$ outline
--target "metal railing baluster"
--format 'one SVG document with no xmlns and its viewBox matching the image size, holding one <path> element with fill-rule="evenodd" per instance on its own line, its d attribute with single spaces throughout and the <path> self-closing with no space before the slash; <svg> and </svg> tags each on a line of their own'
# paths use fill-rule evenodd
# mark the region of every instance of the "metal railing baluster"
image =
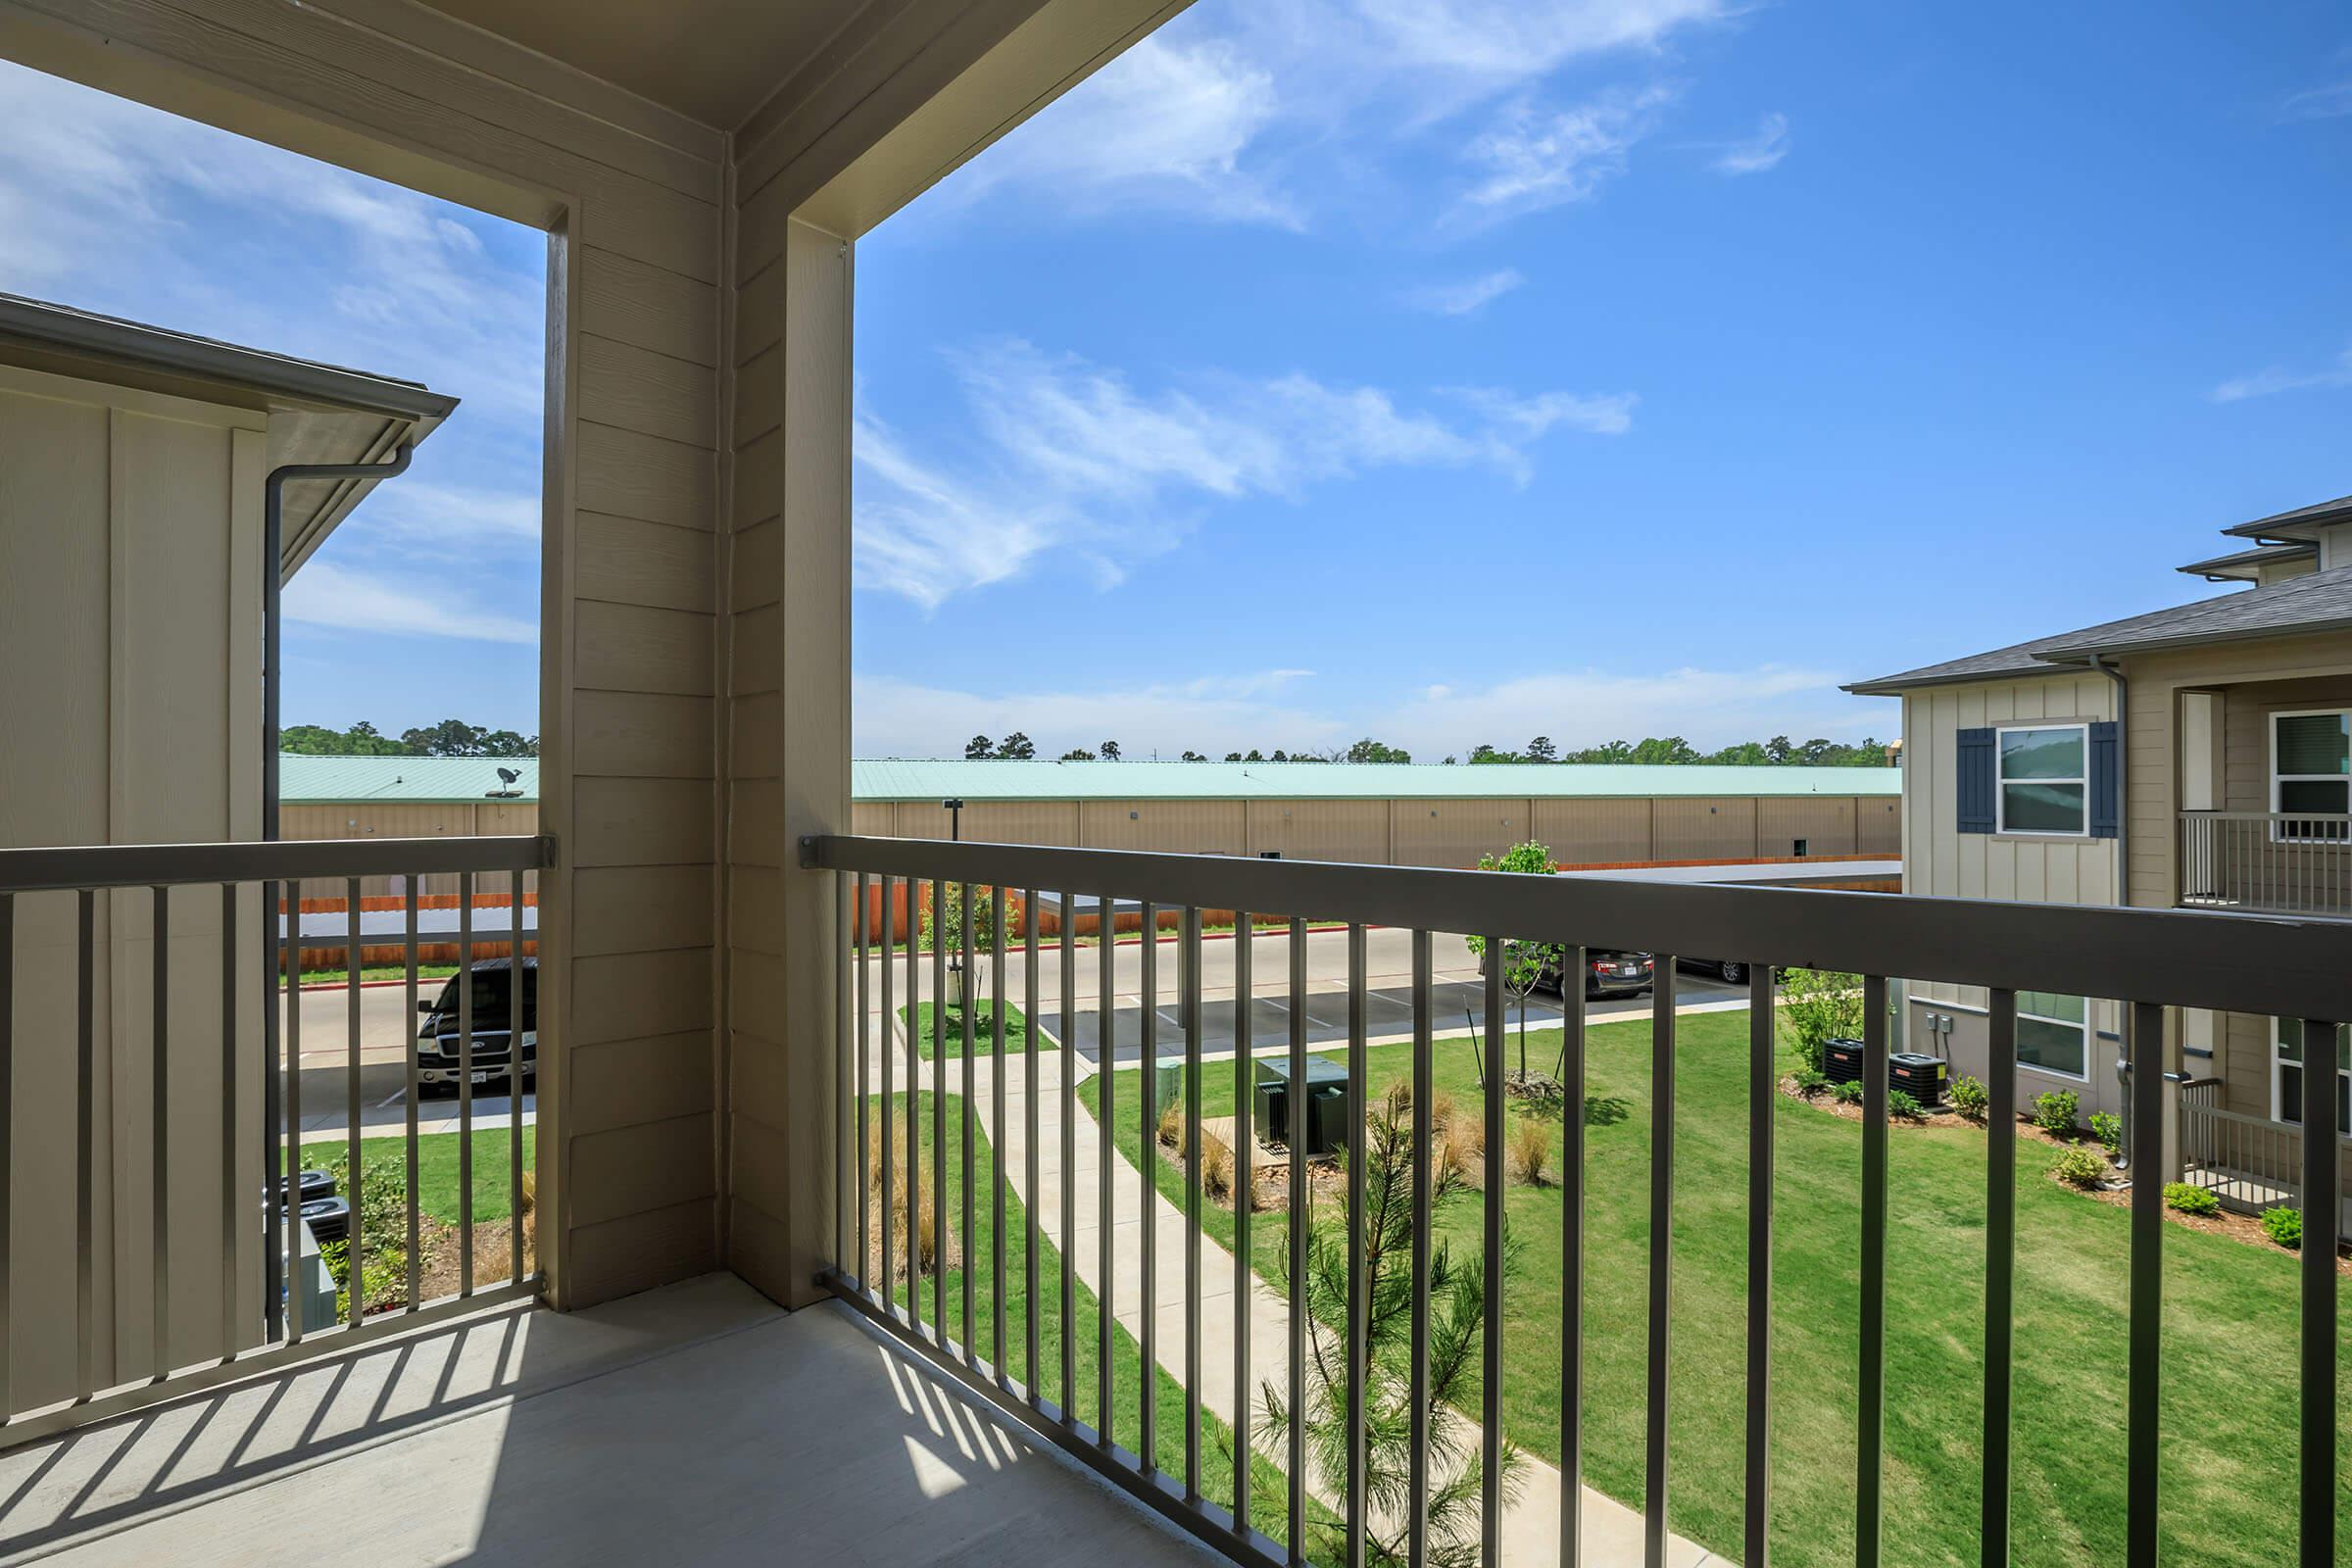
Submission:
<svg viewBox="0 0 2352 1568">
<path fill-rule="evenodd" d="M 854 977 L 849 966 L 856 961 L 850 904 L 853 879 L 846 873 L 834 873 L 830 878 L 835 897 L 835 941 L 836 1019 L 830 1055 L 837 1079 L 834 1089 L 834 1159 L 837 1177 L 834 1198 L 834 1266 L 852 1278 L 863 1274 L 862 1258 L 853 1267 L 848 1243 L 852 1228 L 850 1206 L 858 1173 L 851 1169 L 857 1152 L 850 1126 L 852 1097 L 856 1090 L 857 1057 L 851 1014 L 854 998 Z M 519 1080 L 517 1076 L 515 1109 L 519 1118 Z M 517 1024 L 516 1059 L 520 1055 Z M 519 944 L 515 959 L 519 968 Z"/>
<path fill-rule="evenodd" d="M 2014 991 L 1996 988 L 1989 993 L 1987 1081 L 1987 1170 L 1981 1556 L 1987 1568 L 2005 1568 L 2011 1553 L 2011 1465 L 2016 1234 L 2017 1069 L 2016 1056 L 2017 997 Z"/>
<path fill-rule="evenodd" d="M 1409 1311 L 1409 1377 L 1407 1530 L 1408 1568 L 1424 1568 L 1427 1557 L 1427 1500 L 1429 1496 L 1428 1407 L 1431 1362 L 1429 1300 L 1431 1268 L 1432 1162 L 1438 1155 L 1433 1144 L 1434 1056 L 1432 1004 L 1433 961 L 1430 932 L 1416 928 L 1411 935 L 1413 1035 L 1411 1071 L 1412 1173 L 1411 1290 Z"/>
<path fill-rule="evenodd" d="M 1583 1288 L 1585 1270 L 1587 1022 L 1586 1004 L 1587 948 L 1570 944 L 1562 953 L 1562 1071 L 1563 1102 L 1560 1429 L 1561 1477 L 1559 1556 L 1562 1568 L 1575 1568 L 1582 1562 L 1582 1400 L 1584 1389 Z"/>
<path fill-rule="evenodd" d="M 1116 1165 L 1114 1137 L 1115 1035 L 1115 912 L 1113 897 L 1105 892 L 1098 901 L 1098 999 L 1099 1155 L 1098 1189 L 1099 1298 L 1097 1392 L 1097 1437 L 1106 1448 L 1113 1443 L 1115 1317 L 1115 1198 L 1113 1176 Z M 1149 1141 L 1152 1131 L 1147 1127 L 1143 1136 Z"/>
<path fill-rule="evenodd" d="M 867 1106 L 867 1086 L 871 1063 L 872 1027 L 870 963 L 873 945 L 871 925 L 871 888 L 867 872 L 857 873 L 855 892 L 855 949 L 856 1066 L 849 1094 L 856 1121 L 855 1174 L 856 1233 L 855 1274 L 861 1289 L 870 1289 L 868 1260 L 871 1255 L 870 1214 L 872 1201 L 870 1157 L 871 1118 Z"/>
<path fill-rule="evenodd" d="M 283 1260 L 287 1306 L 285 1339 L 288 1344 L 299 1344 L 307 1328 L 308 1300 L 300 1275 L 301 1238 L 302 1107 L 301 1061 L 301 880 L 282 883 L 285 906 L 284 981 L 280 995 L 284 1023 L 284 1061 L 270 1064 L 272 1073 L 282 1072 L 285 1115 L 283 1129 L 272 1129 L 272 1136 L 280 1139 L 272 1163 L 283 1162 L 283 1181 L 276 1203 L 281 1208 L 284 1237 Z"/>
<path fill-rule="evenodd" d="M 473 1144 L 473 921 L 475 887 L 473 875 L 468 872 L 460 877 L 460 956 L 458 983 L 460 1018 L 460 1134 L 458 1147 L 461 1269 L 461 1296 L 470 1297 L 474 1291 L 473 1208 L 475 1194 L 472 1165 Z"/>
<path fill-rule="evenodd" d="M 1287 1227 L 1288 1301 L 1287 1545 L 1291 1564 L 1303 1564 L 1306 1500 L 1306 1371 L 1307 1342 L 1306 1268 L 1309 1215 L 1307 1174 L 1308 1117 L 1306 1028 L 1305 920 L 1293 916 L 1288 931 L 1290 1052 L 1286 1100 L 1289 1171 Z"/>
<path fill-rule="evenodd" d="M 1247 909 L 1236 911 L 1235 956 L 1235 1135 L 1233 1144 L 1235 1225 L 1235 1314 L 1233 1519 L 1236 1536 L 1246 1544 L 1251 1536 L 1251 1427 L 1250 1401 L 1252 1394 L 1250 1333 L 1252 1309 L 1251 1218 L 1254 1205 L 1253 1055 L 1253 977 L 1254 916 Z"/>
<path fill-rule="evenodd" d="M 14 894 L 0 892 L 0 1423 L 15 1414 L 12 1374 L 15 1319 L 13 1308 L 13 1124 L 16 1100 L 14 1066 Z M 232 1231 L 223 1230 L 224 1256 L 233 1256 Z"/>
<path fill-rule="evenodd" d="M 237 886 L 232 883 L 221 884 L 220 1147 L 220 1359 L 231 1360 L 238 1350 L 239 1246 L 242 1205 L 237 1199 L 236 1160 L 238 1094 L 237 965 Z M 7 896 L 0 894 L 0 1082 L 6 1082 L 7 994 Z M 0 1321 L 7 1318 L 5 1263 L 0 1261 Z M 6 1257 L 5 1198 L 0 1198 L 0 1260 Z M 0 1370 L 0 1414 L 7 1412 L 5 1370 Z M 0 1129 L 0 1170 L 7 1169 L 5 1129 Z M 7 1354 L 6 1343 L 0 1341 L 0 1357 Z"/>
<path fill-rule="evenodd" d="M 1770 1391 L 1773 1297 L 1775 1120 L 1779 1100 L 1776 1050 L 1774 972 L 1770 962 L 1749 965 L 1749 1181 L 1748 1201 L 1744 1568 L 1768 1568 L 1771 1414 Z"/>
<path fill-rule="evenodd" d="M 1040 1276 L 1041 1254 L 1040 1216 L 1043 1200 L 1041 1186 L 1041 1091 L 1038 1079 L 1039 961 L 1037 939 L 1038 889 L 1024 889 L 1021 902 L 1024 981 L 1023 1086 L 1025 1150 L 1024 1268 L 1025 1301 L 1024 1373 L 1028 1401 L 1033 1409 L 1040 1403 L 1043 1375 L 1040 1363 Z"/>
<path fill-rule="evenodd" d="M 1156 1472 L 1156 1348 L 1157 1302 L 1156 1235 L 1157 1099 L 1156 1086 L 1157 1015 L 1156 906 L 1148 901 L 1141 904 L 1139 1056 L 1138 1098 L 1141 1132 L 1138 1162 L 1140 1280 L 1140 1373 L 1137 1452 L 1145 1474 Z"/>
<path fill-rule="evenodd" d="M 2332 1096 L 2306 1090 L 2300 1179 L 2302 1223 L 2300 1270 L 2300 1396 L 2299 1536 L 2302 1562 L 2327 1565 L 2335 1561 L 2337 1467 L 2337 1256 L 2340 1227 L 2339 1140 L 2332 1127 Z M 2324 1020 L 2304 1019 L 2300 1025 L 2307 1081 L 2331 1086 L 2328 1069 L 2335 1060 L 2335 1026 Z"/>
<path fill-rule="evenodd" d="M 523 1239 L 525 1214 L 523 1126 L 526 1082 L 535 1079 L 536 1042 L 532 1046 L 531 1069 L 526 1069 L 523 1053 L 526 1001 L 535 998 L 535 980 L 526 982 L 523 952 L 524 873 L 518 869 L 512 872 L 508 1078 L 509 1100 L 509 1165 L 511 1283 L 519 1287 L 525 1275 Z M 531 1021 L 536 1024 L 535 1001 L 530 1001 Z"/>
<path fill-rule="evenodd" d="M 1667 1538 L 1669 1379 L 1668 1375 L 1671 1289 L 1671 1246 L 1676 1061 L 1676 972 L 1674 956 L 1660 952 L 1653 956 L 1651 1181 L 1650 1191 L 1646 1362 L 1646 1432 L 1644 1485 L 1644 1555 L 1647 1568 L 1664 1568 Z"/>
<path fill-rule="evenodd" d="M 350 1210 L 345 1247 L 348 1321 L 355 1328 L 365 1314 L 364 1238 L 362 1225 L 363 1156 L 361 1147 L 362 1099 L 361 1094 L 361 879 L 346 878 L 346 1170 L 348 1175 Z"/>
<path fill-rule="evenodd" d="M 1484 1036 L 1484 1171 L 1482 1195 L 1484 1283 L 1481 1459 L 1481 1547 L 1483 1568 L 1499 1568 L 1501 1553 L 1502 1371 L 1504 1143 L 1505 1139 L 1502 1032 L 1505 1008 L 1503 941 L 1490 936 L 1486 945 L 1493 961 L 1488 965 L 1481 1029 Z"/>
<path fill-rule="evenodd" d="M 1347 1366 L 1348 1370 L 1347 1453 L 1344 1493 L 1345 1556 L 1348 1568 L 1366 1568 L 1368 1546 L 1367 1528 L 1366 1453 L 1369 1304 L 1366 1292 L 1365 1204 L 1364 1176 L 1368 1018 L 1366 932 L 1361 923 L 1351 923 L 1348 929 L 1348 1030 L 1346 1134 L 1348 1247 Z"/>
<path fill-rule="evenodd" d="M 297 950 L 286 940 L 292 934 L 285 908 L 286 884 L 268 880 L 260 884 L 261 925 L 259 948 L 264 982 L 261 995 L 263 1016 L 261 1163 L 265 1193 L 263 1206 L 263 1325 L 265 1341 L 274 1341 L 283 1333 L 286 1250 L 280 1239 L 286 1232 L 285 1148 L 281 1125 L 282 1087 L 281 1076 L 284 996 L 283 965 L 293 959 Z"/>
<path fill-rule="evenodd" d="M 1058 1311 L 1060 1407 L 1065 1424 L 1074 1422 L 1077 1394 L 1075 1304 L 1077 1290 L 1076 1263 L 1076 1003 L 1075 894 L 1058 889 L 1058 1058 L 1060 1097 L 1060 1210 L 1062 1223 Z"/>
<path fill-rule="evenodd" d="M 945 1087 L 948 1081 L 947 1056 L 947 882 L 935 877 L 931 884 L 932 915 L 932 963 L 930 1102 L 931 1105 L 934 1200 L 932 1281 L 934 1333 L 943 1354 L 949 1350 L 946 1222 L 950 1205 L 947 1188 L 948 1152 Z M 917 1203 L 919 1190 L 910 1184 L 910 1205 Z"/>
<path fill-rule="evenodd" d="M 2134 1171 L 2131 1202 L 2131 1277 L 2128 1339 L 2127 1458 L 2128 1486 L 2127 1561 L 2131 1568 L 2156 1568 L 2158 1542 L 2163 1198 L 2160 1170 Z M 2132 1126 L 2158 1129 L 2162 1112 L 2164 1008 L 2133 1002 L 2128 1034 Z"/>
<path fill-rule="evenodd" d="M 151 1095 L 151 1361 L 149 1382 L 161 1382 L 170 1374 L 170 1149 L 171 1143 L 169 1021 L 170 994 L 170 887 L 159 883 L 152 888 L 151 924 L 152 962 Z M 6 1168 L 0 1165 L 0 1180 L 7 1179 Z"/>
<path fill-rule="evenodd" d="M 421 1088 L 417 1059 L 416 1019 L 418 1015 L 418 897 L 417 878 L 404 878 L 404 945 L 406 1011 L 403 1031 L 405 1095 L 404 1131 L 406 1175 L 407 1267 L 407 1302 L 410 1312 L 419 1308 L 421 1292 L 421 1213 L 419 1172 L 419 1106 Z"/>
<path fill-rule="evenodd" d="M 1006 902 L 1003 886 L 991 887 L 992 940 L 990 994 L 991 999 L 992 1204 L 990 1260 L 992 1299 L 992 1351 L 998 1386 L 1009 1389 L 1006 1337 L 1004 1247 L 1006 1184 L 1009 1179 L 1005 1139 L 1005 1018 L 1004 953 Z"/>
<path fill-rule="evenodd" d="M 962 1086 L 959 1108 L 959 1163 L 960 1232 L 964 1254 L 960 1275 L 960 1342 L 965 1364 L 976 1365 L 979 1337 L 976 1313 L 976 1277 L 980 1270 L 975 1182 L 977 1039 L 976 1028 L 977 997 L 976 947 L 974 930 L 973 884 L 960 883 L 959 957 L 961 978 L 960 1036 Z"/>
<path fill-rule="evenodd" d="M 1183 1146 L 1185 1161 L 1185 1351 L 1184 1494 L 1188 1503 L 1198 1505 L 1200 1497 L 1200 1475 L 1201 1449 L 1200 1376 L 1201 1371 L 1200 1303 L 1202 1283 L 1201 1225 L 1204 1163 L 1200 1108 L 1201 1075 L 1201 1041 L 1200 910 L 1188 905 L 1183 911 L 1179 951 L 1180 1020 L 1184 1041 L 1184 1080 Z"/>
<path fill-rule="evenodd" d="M 1864 1008 L 1863 1100 L 1859 1346 L 1859 1380 L 1856 1502 L 1856 1559 L 1858 1568 L 1875 1568 L 1882 1554 L 1886 1273 L 1888 1093 L 1888 1028 L 1886 979 L 1868 974 L 1863 979 Z"/>
<path fill-rule="evenodd" d="M 892 978 L 894 970 L 892 944 L 900 929 L 894 903 L 897 884 L 894 877 L 885 873 L 879 880 L 881 938 L 879 949 L 879 997 L 882 1025 L 880 1033 L 879 1155 L 879 1295 L 885 1312 L 897 1316 L 893 1201 L 896 1185 L 895 1150 L 897 1113 L 893 1102 L 893 1030 L 896 1026 Z M 912 1080 L 912 1028 L 907 1030 L 909 1084 Z M 910 955 L 914 944 L 911 931 L 906 931 L 906 947 Z M 912 884 L 906 888 L 911 906 Z"/>
</svg>

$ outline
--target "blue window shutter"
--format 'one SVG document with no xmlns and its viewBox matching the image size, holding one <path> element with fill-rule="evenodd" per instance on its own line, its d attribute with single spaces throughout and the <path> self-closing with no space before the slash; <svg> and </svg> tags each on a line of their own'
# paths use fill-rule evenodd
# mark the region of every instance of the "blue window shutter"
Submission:
<svg viewBox="0 0 2352 1568">
<path fill-rule="evenodd" d="M 2121 809 L 2120 787 L 2121 768 L 2119 727 L 2116 722 L 2092 722 L 2089 727 L 2089 829 L 2091 837 L 2111 839 L 2120 837 Z"/>
<path fill-rule="evenodd" d="M 1962 833 L 1992 834 L 1995 830 L 1995 731 L 1988 727 L 1956 731 L 1956 778 L 1957 830 Z"/>
</svg>

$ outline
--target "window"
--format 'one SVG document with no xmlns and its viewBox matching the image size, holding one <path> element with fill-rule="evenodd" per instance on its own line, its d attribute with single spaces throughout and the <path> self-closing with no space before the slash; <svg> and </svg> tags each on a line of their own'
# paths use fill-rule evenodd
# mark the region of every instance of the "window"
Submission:
<svg viewBox="0 0 2352 1568">
<path fill-rule="evenodd" d="M 2276 1120 L 2299 1124 L 2303 1118 L 2304 1077 L 2299 1020 L 2274 1019 L 2274 1107 Z M 2339 1025 L 2336 1032 L 2335 1097 L 2338 1134 L 2352 1134 L 2352 1028 Z"/>
<path fill-rule="evenodd" d="M 2005 834 L 2082 836 L 2087 833 L 2088 726 L 2080 724 L 2004 728 L 1997 732 L 1996 767 L 1998 831 Z"/>
<path fill-rule="evenodd" d="M 2087 1004 L 2083 998 L 2039 992 L 2018 993 L 2017 1053 L 2018 1064 L 2072 1078 L 2087 1078 Z"/>
<path fill-rule="evenodd" d="M 2341 817 L 2352 810 L 2352 713 L 2342 710 L 2273 713 L 2272 718 L 2272 811 L 2287 816 Z M 2347 837 L 2347 823 L 2339 819 L 2274 822 L 2273 838 L 2293 841 L 2341 841 Z"/>
</svg>

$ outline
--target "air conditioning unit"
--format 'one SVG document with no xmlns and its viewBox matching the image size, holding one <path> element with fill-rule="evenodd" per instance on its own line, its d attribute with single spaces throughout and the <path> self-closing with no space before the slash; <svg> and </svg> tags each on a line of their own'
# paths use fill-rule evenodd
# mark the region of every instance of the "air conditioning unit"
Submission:
<svg viewBox="0 0 2352 1568">
<path fill-rule="evenodd" d="M 1856 1039 L 1834 1037 L 1824 1043 L 1823 1073 L 1832 1083 L 1860 1082 L 1863 1076 L 1864 1043 Z"/>
<path fill-rule="evenodd" d="M 1915 1053 L 1896 1053 L 1889 1057 L 1888 1070 L 1890 1088 L 1906 1091 L 1923 1107 L 1938 1105 L 1944 1102 L 1949 1063 L 1940 1057 Z"/>
</svg>

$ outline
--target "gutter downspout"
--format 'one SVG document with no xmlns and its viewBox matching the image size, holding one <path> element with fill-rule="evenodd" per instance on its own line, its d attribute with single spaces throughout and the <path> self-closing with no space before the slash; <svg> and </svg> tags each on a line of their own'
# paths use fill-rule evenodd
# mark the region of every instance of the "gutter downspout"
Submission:
<svg viewBox="0 0 2352 1568">
<path fill-rule="evenodd" d="M 277 1201 L 265 1201 L 265 1336 L 272 1341 L 283 1334 L 285 1251 L 281 1250 L 280 1226 L 298 1224 L 297 1208 L 288 1200 L 298 1191 L 299 1131 L 282 1144 L 275 1133 L 280 1117 L 280 1007 L 275 1004 L 283 960 L 287 995 L 298 996 L 298 977 L 289 971 L 300 951 L 297 944 L 284 944 L 282 960 L 278 904 L 283 894 L 279 883 L 261 884 L 262 921 L 259 944 L 266 996 L 272 1002 L 265 1007 L 263 1162 L 266 1177 L 275 1179 Z M 264 618 L 262 746 L 262 841 L 274 842 L 280 837 L 280 780 L 278 755 L 280 733 L 282 545 L 282 494 L 286 481 L 310 479 L 383 479 L 406 472 L 413 454 L 413 441 L 403 440 L 388 463 L 368 465 L 284 465 L 270 471 L 265 480 L 263 614 Z"/>
<path fill-rule="evenodd" d="M 2115 842 L 2114 902 L 2119 908 L 2129 905 L 2129 798 L 2127 784 L 2129 681 L 2122 669 L 2098 653 L 2088 655 L 2088 664 L 2113 682 L 2115 692 L 2117 825 Z M 2134 1169 L 2138 1129 L 2132 1124 L 2130 1054 L 2119 1054 L 2115 1069 L 2121 1092 L 2121 1137 L 2118 1164 L 2129 1173 Z M 2130 1028 L 2129 1018 L 2119 1018 L 2119 1032 Z M 2152 1043 L 2156 1055 L 2161 1057 L 2162 1041 Z"/>
</svg>

